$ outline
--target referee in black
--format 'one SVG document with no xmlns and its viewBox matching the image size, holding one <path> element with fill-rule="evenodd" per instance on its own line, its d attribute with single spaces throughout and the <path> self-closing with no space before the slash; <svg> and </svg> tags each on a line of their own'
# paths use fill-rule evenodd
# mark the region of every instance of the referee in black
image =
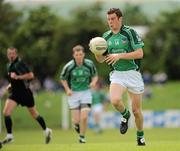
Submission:
<svg viewBox="0 0 180 151">
<path fill-rule="evenodd" d="M 15 140 L 14 139 L 12 131 L 12 123 L 11 116 L 12 112 L 17 105 L 25 106 L 28 110 L 33 118 L 36 119 L 44 131 L 45 137 L 45 142 L 46 144 L 50 143 L 52 130 L 51 129 L 46 127 L 46 124 L 42 116 L 40 116 L 35 106 L 34 98 L 32 92 L 29 87 L 30 80 L 34 79 L 34 75 L 33 73 L 25 63 L 18 56 L 17 48 L 11 47 L 7 49 L 7 57 L 9 61 L 8 66 L 7 64 L 8 79 L 10 84 L 7 86 L 7 90 L 8 90 L 10 95 L 9 96 L 5 103 L 4 107 L 3 112 L 7 134 L 5 138 L 2 142 L 2 144 L 6 144 L 11 142 Z"/>
</svg>

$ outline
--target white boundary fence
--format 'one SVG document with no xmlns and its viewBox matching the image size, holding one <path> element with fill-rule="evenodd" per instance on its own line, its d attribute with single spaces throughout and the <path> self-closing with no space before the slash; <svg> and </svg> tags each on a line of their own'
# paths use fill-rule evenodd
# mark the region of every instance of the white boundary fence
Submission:
<svg viewBox="0 0 180 151">
<path fill-rule="evenodd" d="M 2 131 L 2 100 L 0 98 L 0 134 Z"/>
<path fill-rule="evenodd" d="M 175 128 L 180 127 L 180 110 L 175 110 L 157 111 L 145 110 L 143 111 L 144 119 L 144 128 L 161 127 Z M 114 128 L 119 128 L 120 119 L 121 117 L 120 113 L 111 111 L 109 111 L 104 113 L 103 112 L 102 118 L 100 124 L 103 129 Z M 89 117 L 89 127 L 92 128 L 93 128 L 94 122 L 92 116 L 92 114 L 90 114 Z M 134 118 L 129 124 L 130 127 L 134 127 Z M 133 116 L 132 114 L 131 119 Z"/>
<path fill-rule="evenodd" d="M 68 129 L 70 127 L 69 122 L 69 110 L 67 100 L 67 96 L 64 94 L 62 97 L 62 106 L 61 110 L 62 114 L 61 121 L 62 119 L 62 128 L 64 129 Z"/>
<path fill-rule="evenodd" d="M 145 110 L 143 111 L 144 121 L 144 128 L 161 127 L 175 128 L 180 127 L 180 110 L 171 110 L 159 111 Z M 121 117 L 120 113 L 113 111 L 103 112 L 100 124 L 103 129 L 114 128 L 119 128 L 120 119 Z M 67 97 L 68 96 L 64 95 L 62 101 L 62 118 L 61 116 L 62 122 L 62 127 L 63 129 L 67 129 L 71 127 L 69 124 L 69 116 L 70 112 L 69 111 L 67 101 Z M 92 113 L 89 114 L 88 126 L 91 128 L 93 128 L 94 123 L 92 115 Z M 129 125 L 130 127 L 134 127 L 134 118 L 132 113 L 131 113 L 132 115 L 130 119 Z"/>
</svg>

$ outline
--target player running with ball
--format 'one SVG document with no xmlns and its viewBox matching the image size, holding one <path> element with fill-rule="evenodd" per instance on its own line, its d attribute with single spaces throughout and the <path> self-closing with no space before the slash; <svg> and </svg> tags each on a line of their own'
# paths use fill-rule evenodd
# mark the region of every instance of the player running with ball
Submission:
<svg viewBox="0 0 180 151">
<path fill-rule="evenodd" d="M 141 107 L 142 101 L 142 96 L 144 89 L 144 85 L 140 71 L 140 60 L 143 56 L 143 49 L 144 44 L 141 39 L 135 31 L 131 28 L 122 24 L 122 12 L 117 8 L 111 8 L 107 13 L 107 20 L 110 30 L 104 33 L 103 36 L 106 40 L 108 44 L 108 49 L 103 55 L 99 55 L 95 54 L 95 56 L 98 62 L 106 62 L 111 66 L 112 70 L 110 74 L 110 99 L 113 106 L 121 113 L 122 117 L 120 125 L 120 133 L 125 134 L 128 129 L 128 121 L 131 115 L 128 109 L 124 105 L 122 99 L 123 94 L 127 91 L 132 101 L 132 111 L 135 118 L 135 122 L 137 130 L 137 145 L 141 146 L 145 145 L 144 133 L 143 128 L 143 116 Z"/>
</svg>

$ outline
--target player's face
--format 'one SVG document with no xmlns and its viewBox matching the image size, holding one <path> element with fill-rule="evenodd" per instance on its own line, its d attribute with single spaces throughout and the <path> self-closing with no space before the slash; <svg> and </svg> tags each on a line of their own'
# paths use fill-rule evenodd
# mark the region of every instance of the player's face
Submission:
<svg viewBox="0 0 180 151">
<path fill-rule="evenodd" d="M 73 56 L 77 64 L 82 64 L 83 60 L 85 55 L 83 51 L 75 51 L 73 54 Z"/>
<path fill-rule="evenodd" d="M 10 62 L 13 62 L 17 57 L 17 53 L 15 49 L 8 49 L 7 52 L 7 57 Z"/>
<path fill-rule="evenodd" d="M 108 14 L 107 16 L 107 20 L 109 27 L 112 31 L 115 31 L 120 29 L 122 22 L 121 24 L 122 17 L 118 18 L 118 16 L 114 13 L 112 14 Z"/>
</svg>

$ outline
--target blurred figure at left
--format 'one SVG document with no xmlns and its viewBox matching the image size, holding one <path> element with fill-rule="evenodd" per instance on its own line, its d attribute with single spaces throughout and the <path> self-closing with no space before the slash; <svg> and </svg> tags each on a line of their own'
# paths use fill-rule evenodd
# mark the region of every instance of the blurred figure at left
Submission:
<svg viewBox="0 0 180 151">
<path fill-rule="evenodd" d="M 17 48 L 11 47 L 7 49 L 7 57 L 9 61 L 7 65 L 8 79 L 10 84 L 6 87 L 9 92 L 9 96 L 5 103 L 5 105 L 3 111 L 5 123 L 6 131 L 7 129 L 7 134 L 5 138 L 2 142 L 2 144 L 6 144 L 11 142 L 15 140 L 14 139 L 12 131 L 12 122 L 11 115 L 16 106 L 19 105 L 27 107 L 28 110 L 32 117 L 37 120 L 37 121 L 40 125 L 44 131 L 45 137 L 45 142 L 46 144 L 50 143 L 52 130 L 46 127 L 46 124 L 43 118 L 38 112 L 35 106 L 34 98 L 32 92 L 29 87 L 30 85 L 30 81 L 34 78 L 34 74 L 33 73 L 25 63 L 18 56 Z"/>
<path fill-rule="evenodd" d="M 93 117 L 94 123 L 93 127 L 95 132 L 96 134 L 97 132 L 97 134 L 102 132 L 101 124 L 102 116 L 104 112 L 107 107 L 107 104 L 108 106 L 110 102 L 108 98 L 105 93 L 105 92 L 102 91 L 102 87 L 99 81 L 98 81 L 94 88 L 92 90 L 92 108 L 91 112 Z"/>
</svg>

